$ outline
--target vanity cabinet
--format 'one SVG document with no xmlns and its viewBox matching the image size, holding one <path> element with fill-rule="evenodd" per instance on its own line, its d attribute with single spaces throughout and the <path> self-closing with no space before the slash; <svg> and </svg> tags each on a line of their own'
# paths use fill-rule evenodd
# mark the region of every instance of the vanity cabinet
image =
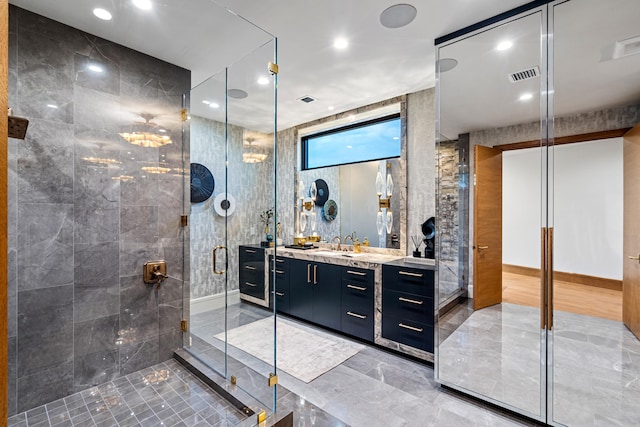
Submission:
<svg viewBox="0 0 640 427">
<path fill-rule="evenodd" d="M 273 308 L 273 304 L 275 301 L 276 310 L 281 313 L 290 314 L 290 282 L 289 275 L 290 265 L 290 260 L 287 258 L 279 256 L 269 256 L 269 264 L 271 271 L 269 278 L 271 296 L 270 307 Z M 275 275 L 275 285 L 273 281 Z"/>
<path fill-rule="evenodd" d="M 251 297 L 244 299 L 254 302 L 265 302 L 265 284 L 264 280 L 265 274 L 265 256 L 263 247 L 248 246 L 239 246 L 239 289 L 241 298 L 246 297 Z M 255 301 L 253 299 L 261 300 Z"/>
<path fill-rule="evenodd" d="M 433 298 L 434 286 L 434 270 L 409 267 L 397 265 L 383 265 L 382 325 L 382 337 L 400 343 L 429 352 L 433 352 L 434 334 L 434 302 Z"/>
<path fill-rule="evenodd" d="M 336 265 L 291 259 L 289 263 L 289 314 L 329 328 L 340 330 L 341 324 L 341 304 L 341 267 Z"/>
<path fill-rule="evenodd" d="M 374 271 L 372 270 L 350 267 L 342 267 L 341 316 L 341 330 L 345 333 L 368 341 L 373 342 L 374 336 Z"/>
</svg>

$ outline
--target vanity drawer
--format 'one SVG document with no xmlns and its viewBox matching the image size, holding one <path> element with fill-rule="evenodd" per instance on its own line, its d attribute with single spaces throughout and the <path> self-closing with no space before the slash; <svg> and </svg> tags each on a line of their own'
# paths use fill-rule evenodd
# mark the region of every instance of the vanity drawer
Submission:
<svg viewBox="0 0 640 427">
<path fill-rule="evenodd" d="M 433 326 L 418 322 L 398 318 L 384 314 L 382 322 L 382 337 L 400 343 L 429 352 L 433 352 Z"/>
<path fill-rule="evenodd" d="M 383 305 L 382 307 L 384 316 L 390 315 L 395 318 L 405 319 L 431 325 L 433 325 L 434 314 L 433 299 L 419 295 L 412 294 L 385 289 L 383 292 Z"/>
<path fill-rule="evenodd" d="M 239 259 L 240 263 L 248 261 L 260 261 L 264 262 L 264 250 L 259 248 L 255 248 L 247 246 L 239 246 Z"/>
<path fill-rule="evenodd" d="M 341 296 L 342 300 L 342 306 L 347 307 L 363 309 L 372 309 L 374 304 L 374 288 L 373 284 L 370 284 L 349 280 L 342 279 L 342 292 Z"/>
<path fill-rule="evenodd" d="M 276 303 L 276 310 L 283 313 L 288 314 L 289 312 L 289 291 L 288 287 L 285 289 L 276 289 L 273 293 L 274 299 Z"/>
<path fill-rule="evenodd" d="M 374 280 L 374 271 L 372 270 L 354 267 L 342 267 L 342 277 L 343 281 L 348 280 L 358 282 L 364 282 L 368 283 L 373 284 Z"/>
<path fill-rule="evenodd" d="M 374 329 L 373 309 L 371 312 L 362 311 L 355 309 L 343 310 L 341 318 L 341 328 L 342 332 L 373 343 Z"/>
<path fill-rule="evenodd" d="M 240 292 L 247 295 L 252 296 L 256 298 L 263 299 L 265 298 L 264 289 L 264 279 L 260 282 L 251 280 L 241 276 L 239 285 L 240 289 Z"/>
<path fill-rule="evenodd" d="M 433 298 L 434 286 L 434 271 L 432 270 L 402 267 L 398 266 L 383 265 L 383 289 L 389 289 L 423 296 Z"/>
</svg>

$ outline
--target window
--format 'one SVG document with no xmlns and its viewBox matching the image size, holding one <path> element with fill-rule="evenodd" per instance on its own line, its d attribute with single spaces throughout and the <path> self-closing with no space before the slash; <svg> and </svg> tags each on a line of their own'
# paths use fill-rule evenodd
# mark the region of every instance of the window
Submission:
<svg viewBox="0 0 640 427">
<path fill-rule="evenodd" d="M 399 113 L 393 115 L 368 121 L 303 137 L 301 147 L 302 170 L 313 169 L 317 168 L 399 157 L 401 152 L 401 122 Z"/>
</svg>

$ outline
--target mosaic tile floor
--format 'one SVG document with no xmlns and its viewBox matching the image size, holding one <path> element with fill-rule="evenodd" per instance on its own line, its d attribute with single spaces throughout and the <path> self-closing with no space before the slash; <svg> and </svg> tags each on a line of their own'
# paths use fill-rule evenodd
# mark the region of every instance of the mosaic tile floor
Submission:
<svg viewBox="0 0 640 427">
<path fill-rule="evenodd" d="M 91 388 L 9 418 L 8 427 L 120 426 L 126 427 L 143 426 L 181 426 L 185 427 L 206 426 L 234 426 L 246 419 L 244 415 L 174 360 L 170 360 L 111 382 Z"/>
</svg>

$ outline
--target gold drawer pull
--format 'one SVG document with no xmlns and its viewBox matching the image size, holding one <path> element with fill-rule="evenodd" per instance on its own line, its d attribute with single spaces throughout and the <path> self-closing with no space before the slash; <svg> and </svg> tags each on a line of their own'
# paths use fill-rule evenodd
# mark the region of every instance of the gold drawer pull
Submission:
<svg viewBox="0 0 640 427">
<path fill-rule="evenodd" d="M 245 269 L 250 270 L 256 270 L 256 267 L 250 266 L 251 265 L 247 265 L 246 264 Z"/>
<path fill-rule="evenodd" d="M 281 297 L 285 295 L 284 293 L 278 292 L 276 291 L 275 293 L 276 295 Z"/>
<path fill-rule="evenodd" d="M 252 287 L 256 287 L 257 285 L 253 283 L 249 282 L 245 282 L 245 284 Z"/>
<path fill-rule="evenodd" d="M 345 313 L 349 315 L 350 316 L 355 317 L 361 319 L 366 319 L 367 316 L 366 315 L 362 315 L 355 313 L 350 312 L 352 311 L 347 311 L 347 313 Z"/>
<path fill-rule="evenodd" d="M 282 270 L 276 270 L 274 271 L 278 274 L 283 274 L 286 273 Z"/>
<path fill-rule="evenodd" d="M 363 287 L 356 286 L 354 285 L 348 284 L 347 287 L 351 289 L 354 289 L 360 291 L 366 291 L 367 288 Z"/>
<path fill-rule="evenodd" d="M 348 270 L 347 273 L 350 274 L 361 276 L 365 276 L 368 274 L 366 273 L 356 271 Z"/>
<path fill-rule="evenodd" d="M 276 258 L 276 262 L 283 263 L 286 261 L 284 259 L 280 259 Z"/>
<path fill-rule="evenodd" d="M 246 249 L 245 248 L 245 252 L 248 253 L 256 253 L 256 250 Z"/>
<path fill-rule="evenodd" d="M 421 333 L 423 332 L 423 328 L 417 328 L 410 326 L 402 324 L 404 323 L 399 323 L 398 326 L 402 328 L 417 332 Z"/>
<path fill-rule="evenodd" d="M 402 275 L 414 277 L 419 277 L 419 278 L 423 277 L 423 274 L 421 273 L 416 273 L 403 271 L 399 271 L 399 274 Z"/>
<path fill-rule="evenodd" d="M 410 303 L 418 305 L 422 305 L 423 303 L 423 301 L 414 300 L 402 297 L 399 297 L 399 301 Z"/>
</svg>

